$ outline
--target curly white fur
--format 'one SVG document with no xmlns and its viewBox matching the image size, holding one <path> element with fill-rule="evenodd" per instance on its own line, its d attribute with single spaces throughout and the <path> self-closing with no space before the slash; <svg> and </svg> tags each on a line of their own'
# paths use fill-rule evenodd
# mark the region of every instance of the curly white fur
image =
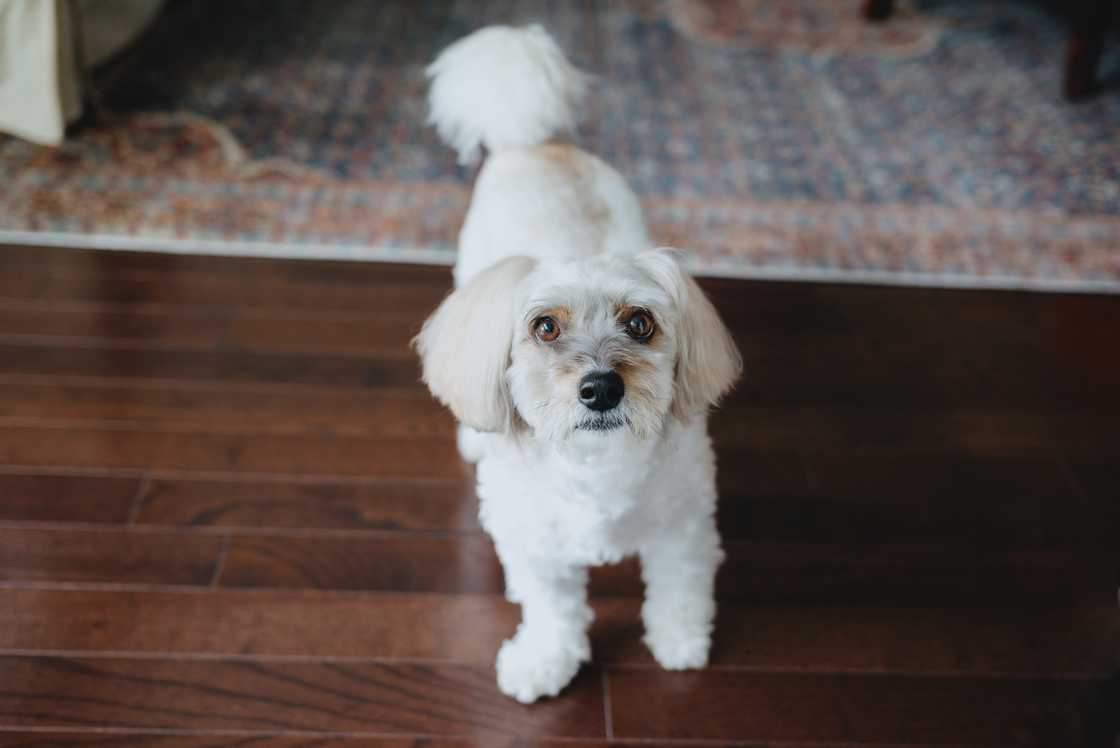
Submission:
<svg viewBox="0 0 1120 748">
<path fill-rule="evenodd" d="M 465 459 L 476 461 L 481 523 L 493 539 L 505 572 L 508 599 L 522 605 L 523 619 L 515 635 L 502 646 L 496 663 L 501 691 L 525 703 L 557 694 L 591 656 L 587 633 L 593 615 L 586 598 L 587 567 L 639 554 L 647 593 L 642 611 L 647 644 L 660 664 L 669 669 L 702 667 L 707 661 L 715 609 L 713 583 L 723 554 L 715 524 L 715 464 L 705 414 L 740 375 L 741 358 L 713 307 L 667 251 L 651 250 L 636 198 L 616 170 L 573 146 L 545 142 L 574 121 L 569 103 L 583 80 L 539 27 L 485 29 L 453 45 L 433 64 L 432 119 L 451 145 L 466 153 L 484 143 L 492 153 L 481 171 L 460 240 L 455 290 L 426 322 L 416 342 L 429 388 L 460 420 L 459 447 Z M 606 411 L 592 410 L 577 395 L 584 377 L 594 372 L 617 372 L 626 387 L 620 402 Z M 627 321 L 636 309 L 651 316 L 655 332 L 642 340 L 628 332 Z M 491 89 L 495 81 L 517 81 L 518 102 L 499 101 Z M 543 340 L 535 323 L 547 315 L 561 331 L 555 340 Z"/>
<path fill-rule="evenodd" d="M 458 152 L 460 161 L 465 164 L 477 163 L 482 145 L 491 151 L 537 145 L 555 134 L 573 131 L 587 86 L 587 78 L 571 65 L 551 37 L 538 24 L 521 29 L 499 26 L 488 27 L 450 45 L 426 70 L 432 80 L 430 92 L 431 115 L 429 121 L 436 126 L 441 137 Z"/>
</svg>

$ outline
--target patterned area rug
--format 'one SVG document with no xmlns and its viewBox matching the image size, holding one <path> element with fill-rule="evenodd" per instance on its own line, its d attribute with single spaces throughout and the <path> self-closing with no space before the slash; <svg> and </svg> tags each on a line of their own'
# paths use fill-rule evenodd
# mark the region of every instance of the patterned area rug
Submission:
<svg viewBox="0 0 1120 748">
<path fill-rule="evenodd" d="M 450 262 L 472 177 L 425 125 L 423 66 L 440 47 L 485 23 L 541 21 L 581 67 L 600 75 L 580 142 L 619 168 L 640 193 L 656 240 L 689 249 L 694 269 L 709 274 L 919 283 L 1120 290 L 1120 86 L 1085 104 L 1069 105 L 1058 97 L 1064 37 L 1063 23 L 1029 2 L 922 1 L 880 28 L 861 21 L 858 0 L 689 0 L 580 3 L 480 0 L 414 3 L 355 0 L 226 0 L 217 14 L 212 3 L 173 2 L 136 48 L 97 74 L 108 113 L 80 129 L 57 151 L 0 137 L 0 237 L 9 241 Z"/>
</svg>

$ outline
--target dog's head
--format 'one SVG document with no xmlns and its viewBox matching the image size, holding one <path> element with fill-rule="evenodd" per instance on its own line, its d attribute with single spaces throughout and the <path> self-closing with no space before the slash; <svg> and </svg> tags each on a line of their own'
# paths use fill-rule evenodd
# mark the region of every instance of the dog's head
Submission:
<svg viewBox="0 0 1120 748">
<path fill-rule="evenodd" d="M 722 321 L 697 284 L 680 269 L 670 252 L 656 250 L 629 257 L 599 256 L 581 260 L 535 260 L 525 257 L 510 257 L 486 269 L 450 295 L 431 316 L 414 342 L 423 362 L 423 378 L 435 396 L 465 424 L 483 431 L 511 432 L 529 428 L 537 439 L 562 440 L 582 432 L 607 435 L 625 431 L 642 438 L 658 434 L 670 416 L 686 421 L 713 405 L 732 385 L 741 372 L 741 358 Z"/>
</svg>

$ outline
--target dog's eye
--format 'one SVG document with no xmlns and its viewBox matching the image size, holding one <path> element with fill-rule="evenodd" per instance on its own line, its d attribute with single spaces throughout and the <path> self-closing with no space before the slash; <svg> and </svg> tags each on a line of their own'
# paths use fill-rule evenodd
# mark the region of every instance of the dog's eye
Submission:
<svg viewBox="0 0 1120 748">
<path fill-rule="evenodd" d="M 560 336 L 560 328 L 558 323 L 553 317 L 547 316 L 543 316 L 536 319 L 533 324 L 533 332 L 536 337 L 542 341 L 547 342 L 555 341 Z"/>
<path fill-rule="evenodd" d="M 651 315 L 645 310 L 634 310 L 625 320 L 625 328 L 628 335 L 632 338 L 639 341 L 648 341 L 654 332 L 654 321 Z"/>
</svg>

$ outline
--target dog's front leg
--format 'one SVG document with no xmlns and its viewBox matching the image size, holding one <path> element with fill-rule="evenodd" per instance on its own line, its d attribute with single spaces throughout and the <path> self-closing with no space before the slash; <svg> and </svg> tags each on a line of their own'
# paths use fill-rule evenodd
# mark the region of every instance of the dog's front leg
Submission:
<svg viewBox="0 0 1120 748">
<path fill-rule="evenodd" d="M 462 458 L 467 462 L 474 464 L 478 463 L 484 455 L 484 447 L 486 435 L 468 426 L 460 424 L 457 431 L 457 447 Z"/>
<path fill-rule="evenodd" d="M 499 688 L 506 694 L 524 703 L 530 703 L 543 696 L 554 696 L 572 680 L 582 663 L 590 659 L 590 647 L 587 631 L 593 616 L 586 597 L 587 568 L 570 566 L 557 567 L 533 562 L 526 558 L 502 554 L 509 600 L 522 606 L 522 620 L 514 637 L 504 642 L 499 652 L 496 663 Z"/>
<path fill-rule="evenodd" d="M 717 570 L 724 557 L 714 519 L 709 517 L 693 527 L 666 533 L 652 540 L 641 548 L 642 574 L 646 587 L 642 616 L 646 632 L 644 640 L 658 662 L 666 669 L 686 669 L 703 667 L 707 664 L 715 613 L 714 582 Z"/>
</svg>

